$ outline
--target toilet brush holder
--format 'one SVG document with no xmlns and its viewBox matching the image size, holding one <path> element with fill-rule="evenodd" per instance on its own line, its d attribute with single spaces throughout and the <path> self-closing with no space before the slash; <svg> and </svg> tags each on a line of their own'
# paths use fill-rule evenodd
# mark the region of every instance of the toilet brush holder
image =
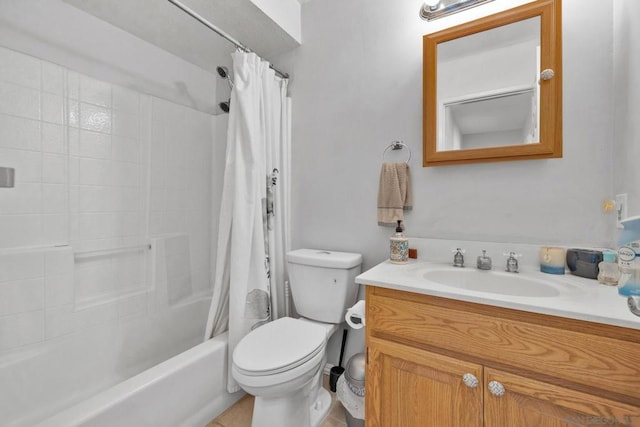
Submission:
<svg viewBox="0 0 640 427">
<path fill-rule="evenodd" d="M 339 377 L 343 374 L 345 370 L 342 366 L 342 364 L 347 336 L 347 332 L 346 328 L 343 332 L 341 347 L 340 353 L 339 362 L 338 366 L 335 366 L 330 369 L 329 384 L 330 389 L 332 392 L 336 392 L 336 385 Z"/>
<path fill-rule="evenodd" d="M 333 392 L 337 391 L 336 390 L 336 385 L 339 377 L 343 374 L 345 369 L 343 367 L 339 366 L 335 366 L 331 368 L 330 373 L 329 383 L 330 389 Z"/>
</svg>

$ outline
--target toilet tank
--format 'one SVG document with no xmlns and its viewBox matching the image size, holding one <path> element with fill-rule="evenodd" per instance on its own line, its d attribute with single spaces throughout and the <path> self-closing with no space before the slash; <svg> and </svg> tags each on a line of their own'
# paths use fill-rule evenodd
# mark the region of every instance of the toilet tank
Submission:
<svg viewBox="0 0 640 427">
<path fill-rule="evenodd" d="M 362 254 L 309 249 L 300 249 L 287 253 L 290 289 L 296 310 L 300 315 L 306 318 L 323 322 L 337 324 L 343 321 L 347 309 L 357 301 L 358 286 L 353 279 L 361 272 Z"/>
</svg>

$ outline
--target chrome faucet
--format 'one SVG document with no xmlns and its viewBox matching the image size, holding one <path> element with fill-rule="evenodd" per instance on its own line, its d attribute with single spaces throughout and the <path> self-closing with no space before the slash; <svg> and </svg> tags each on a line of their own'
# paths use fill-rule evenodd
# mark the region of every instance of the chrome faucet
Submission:
<svg viewBox="0 0 640 427">
<path fill-rule="evenodd" d="M 517 257 L 520 255 L 514 252 L 510 252 L 503 255 L 508 256 L 506 263 L 506 269 L 505 271 L 513 273 L 518 273 L 518 267 L 519 269 Z"/>
<path fill-rule="evenodd" d="M 482 250 L 482 255 L 477 257 L 477 268 L 481 270 L 491 270 L 492 266 L 492 263 L 491 258 L 486 255 L 486 250 Z"/>
<path fill-rule="evenodd" d="M 455 252 L 454 257 L 453 266 L 456 267 L 464 267 L 464 258 L 463 254 L 465 253 L 464 249 L 458 248 L 452 252 Z"/>
</svg>

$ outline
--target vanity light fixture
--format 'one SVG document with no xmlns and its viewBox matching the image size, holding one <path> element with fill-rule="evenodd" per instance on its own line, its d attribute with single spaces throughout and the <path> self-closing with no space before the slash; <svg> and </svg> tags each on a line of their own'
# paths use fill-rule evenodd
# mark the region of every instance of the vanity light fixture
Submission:
<svg viewBox="0 0 640 427">
<path fill-rule="evenodd" d="M 420 17 L 425 20 L 429 21 L 453 14 L 491 1 L 494 0 L 426 0 L 423 4 L 420 10 Z"/>
</svg>

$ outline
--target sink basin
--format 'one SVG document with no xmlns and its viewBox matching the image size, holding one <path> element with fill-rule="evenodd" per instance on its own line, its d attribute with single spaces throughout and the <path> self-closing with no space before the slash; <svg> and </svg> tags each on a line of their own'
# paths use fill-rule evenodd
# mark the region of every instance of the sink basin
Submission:
<svg viewBox="0 0 640 427">
<path fill-rule="evenodd" d="M 422 278 L 447 286 L 472 291 L 513 296 L 532 297 L 556 297 L 567 293 L 572 289 L 570 285 L 520 274 L 495 271 L 486 271 L 474 269 L 463 269 L 450 267 L 430 269 L 422 273 Z"/>
</svg>

